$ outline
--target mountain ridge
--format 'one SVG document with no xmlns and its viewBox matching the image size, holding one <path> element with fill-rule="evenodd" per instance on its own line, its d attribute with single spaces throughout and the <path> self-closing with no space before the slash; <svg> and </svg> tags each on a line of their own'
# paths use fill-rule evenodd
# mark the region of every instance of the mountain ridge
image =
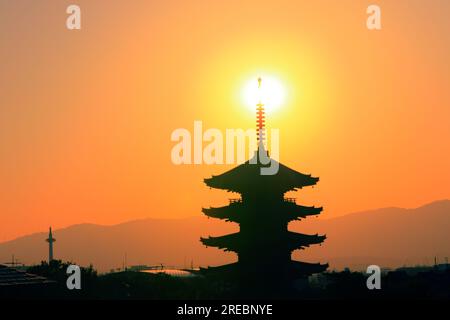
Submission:
<svg viewBox="0 0 450 320">
<path fill-rule="evenodd" d="M 431 263 L 433 256 L 445 257 L 450 255 L 450 199 L 436 201 L 414 208 L 389 207 L 356 212 L 332 218 L 320 219 L 311 218 L 289 224 L 289 229 L 312 234 L 327 234 L 327 239 L 322 246 L 315 246 L 293 253 L 294 259 L 315 262 L 329 262 L 332 269 L 340 269 L 345 267 L 362 268 L 370 263 L 391 267 L 407 264 L 418 264 Z M 112 225 L 81 223 L 54 230 L 55 244 L 55 257 L 76 262 L 82 265 L 92 264 L 101 271 L 106 271 L 123 266 L 126 255 L 129 264 L 155 264 L 162 263 L 181 267 L 186 266 L 193 260 L 196 266 L 214 265 L 236 261 L 236 256 L 232 253 L 202 246 L 199 241 L 200 236 L 219 235 L 237 231 L 237 225 L 201 216 L 191 216 L 183 218 L 148 218 L 132 220 Z M 0 262 L 8 261 L 13 254 L 23 262 L 29 264 L 37 263 L 47 258 L 46 232 L 38 232 L 0 243 Z"/>
</svg>

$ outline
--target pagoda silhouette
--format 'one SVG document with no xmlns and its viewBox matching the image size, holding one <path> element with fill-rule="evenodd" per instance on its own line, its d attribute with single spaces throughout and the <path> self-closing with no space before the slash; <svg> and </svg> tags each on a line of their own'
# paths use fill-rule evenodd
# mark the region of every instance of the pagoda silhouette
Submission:
<svg viewBox="0 0 450 320">
<path fill-rule="evenodd" d="M 278 173 L 271 175 L 261 175 L 262 168 L 269 167 L 275 160 L 270 158 L 264 146 L 265 123 L 264 106 L 260 100 L 257 106 L 257 127 L 258 149 L 250 160 L 222 174 L 204 180 L 205 184 L 210 187 L 240 194 L 241 198 L 231 199 L 228 206 L 221 207 L 203 208 L 202 212 L 207 216 L 239 224 L 239 232 L 222 236 L 203 238 L 199 239 L 204 245 L 238 253 L 238 261 L 234 263 L 215 267 L 210 267 L 200 270 L 207 275 L 217 275 L 234 278 L 242 284 L 253 285 L 264 283 L 267 288 L 279 287 L 283 288 L 290 287 L 294 280 L 305 278 L 311 274 L 324 272 L 329 264 L 299 262 L 291 259 L 292 252 L 297 249 L 304 249 L 314 244 L 321 244 L 327 236 L 321 235 L 309 235 L 288 231 L 289 222 L 320 214 L 323 207 L 310 207 L 298 205 L 294 199 L 285 197 L 285 192 L 294 191 L 309 186 L 314 186 L 320 179 L 296 171 L 278 162 Z M 258 78 L 259 88 L 261 85 L 261 78 Z"/>
</svg>

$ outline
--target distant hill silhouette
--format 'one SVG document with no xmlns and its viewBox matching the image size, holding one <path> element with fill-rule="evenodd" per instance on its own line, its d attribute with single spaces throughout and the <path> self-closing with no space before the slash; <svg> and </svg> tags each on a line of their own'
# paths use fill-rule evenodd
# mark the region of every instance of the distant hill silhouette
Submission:
<svg viewBox="0 0 450 320">
<path fill-rule="evenodd" d="M 309 218 L 299 223 L 292 223 L 289 229 L 313 234 L 318 233 L 327 235 L 327 239 L 322 246 L 314 246 L 306 251 L 296 251 L 293 256 L 308 261 L 330 262 L 330 269 L 348 267 L 360 270 L 370 264 L 392 267 L 418 264 L 433 263 L 433 257 L 437 256 L 442 260 L 446 256 L 450 256 L 450 200 L 442 200 L 414 209 L 386 208 L 355 213 L 331 219 Z M 199 216 L 185 219 L 149 219 L 132 221 L 112 226 L 104 226 L 89 224 L 81 224 L 54 231 L 54 235 L 58 240 L 55 244 L 55 258 L 74 261 L 82 265 L 93 264 L 100 272 L 122 267 L 126 252 L 128 266 L 139 264 L 155 264 L 174 265 L 179 267 L 190 266 L 192 258 L 195 266 L 217 265 L 235 261 L 235 256 L 231 253 L 224 253 L 212 248 L 205 248 L 199 241 L 200 236 L 215 235 L 237 231 L 237 225 Z M 27 264 L 37 263 L 48 258 L 48 249 L 46 239 L 47 233 L 43 232 L 26 236 L 0 244 L 0 262 L 9 261 L 12 254 Z"/>
</svg>

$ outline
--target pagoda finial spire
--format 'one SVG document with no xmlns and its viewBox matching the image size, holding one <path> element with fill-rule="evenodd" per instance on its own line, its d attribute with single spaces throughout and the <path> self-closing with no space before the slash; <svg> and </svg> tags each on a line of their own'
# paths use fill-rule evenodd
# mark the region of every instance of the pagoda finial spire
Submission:
<svg viewBox="0 0 450 320">
<path fill-rule="evenodd" d="M 258 79 L 258 95 L 259 97 L 257 105 L 256 114 L 257 136 L 259 146 L 264 146 L 265 136 L 265 112 L 264 105 L 262 102 L 261 95 L 262 97 L 261 90 L 262 79 L 260 76 Z"/>
</svg>

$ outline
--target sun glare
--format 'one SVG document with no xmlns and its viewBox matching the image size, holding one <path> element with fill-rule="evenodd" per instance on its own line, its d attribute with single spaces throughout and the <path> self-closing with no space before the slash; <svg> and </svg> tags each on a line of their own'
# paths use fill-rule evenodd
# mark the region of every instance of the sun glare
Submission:
<svg viewBox="0 0 450 320">
<path fill-rule="evenodd" d="M 285 97 L 285 90 L 280 81 L 274 77 L 266 76 L 261 76 L 261 85 L 259 88 L 258 81 L 258 77 L 248 81 L 244 87 L 243 92 L 243 97 L 245 105 L 249 107 L 251 110 L 255 110 L 257 104 L 261 102 L 264 106 L 267 112 L 272 112 L 283 104 Z"/>
</svg>

